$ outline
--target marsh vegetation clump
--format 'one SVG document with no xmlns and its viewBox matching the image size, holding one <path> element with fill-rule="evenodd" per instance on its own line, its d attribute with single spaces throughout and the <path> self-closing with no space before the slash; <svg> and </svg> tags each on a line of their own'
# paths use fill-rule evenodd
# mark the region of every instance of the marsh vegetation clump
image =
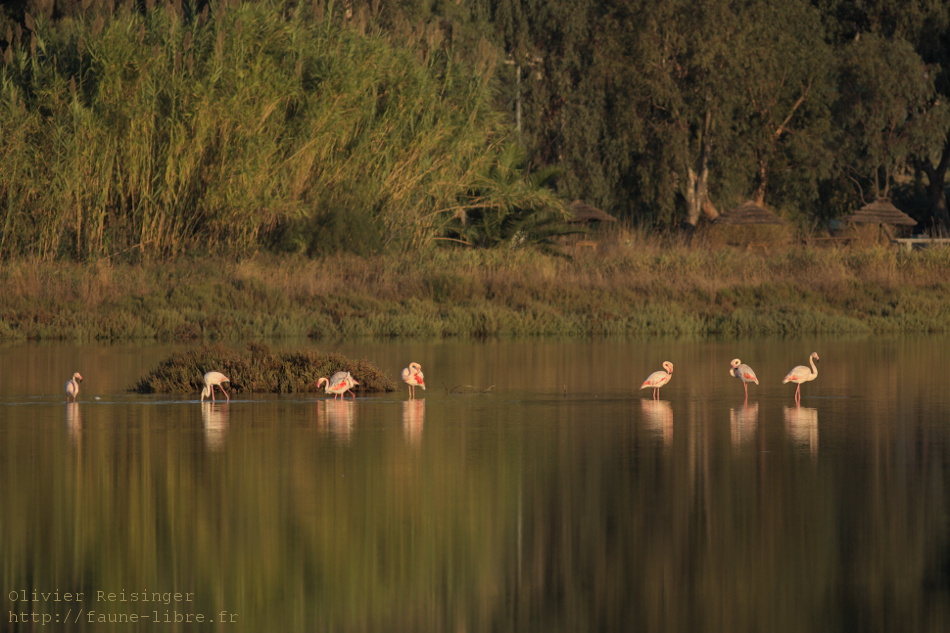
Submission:
<svg viewBox="0 0 950 633">
<path fill-rule="evenodd" d="M 349 371 L 360 383 L 359 391 L 368 392 L 391 392 L 396 390 L 395 382 L 367 360 L 354 361 L 341 354 L 320 352 L 315 350 L 275 353 L 263 344 L 251 343 L 242 352 L 219 344 L 207 345 L 185 352 L 171 355 L 129 389 L 135 393 L 194 393 L 202 390 L 202 376 L 209 371 L 220 371 L 230 378 L 229 390 L 233 393 L 307 393 L 321 391 L 316 385 L 318 378 L 340 371 Z"/>
</svg>

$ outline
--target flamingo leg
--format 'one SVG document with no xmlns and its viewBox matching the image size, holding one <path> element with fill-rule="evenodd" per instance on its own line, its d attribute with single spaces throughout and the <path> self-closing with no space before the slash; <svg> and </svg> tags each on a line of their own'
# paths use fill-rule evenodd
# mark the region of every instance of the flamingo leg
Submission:
<svg viewBox="0 0 950 633">
<path fill-rule="evenodd" d="M 224 394 L 226 397 L 228 404 L 230 399 L 228 392 L 224 389 L 223 385 L 220 385 L 221 390 Z"/>
<path fill-rule="evenodd" d="M 748 384 L 749 383 L 743 382 L 745 397 L 745 403 L 747 403 L 748 399 Z"/>
</svg>

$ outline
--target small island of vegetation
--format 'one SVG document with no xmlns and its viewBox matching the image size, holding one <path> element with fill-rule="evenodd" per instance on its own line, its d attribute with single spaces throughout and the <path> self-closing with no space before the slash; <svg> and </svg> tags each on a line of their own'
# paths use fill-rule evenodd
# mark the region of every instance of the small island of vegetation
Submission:
<svg viewBox="0 0 950 633">
<path fill-rule="evenodd" d="M 395 382 L 366 360 L 356 362 L 340 354 L 328 354 L 311 351 L 275 354 L 264 344 L 249 344 L 243 353 L 220 345 L 207 345 L 187 352 L 171 355 L 129 389 L 139 393 L 199 393 L 203 387 L 202 376 L 210 370 L 222 371 L 230 380 L 230 389 L 237 393 L 310 393 L 320 391 L 315 384 L 320 376 L 329 376 L 338 371 L 348 371 L 359 380 L 359 390 L 363 392 L 395 392 Z"/>
</svg>

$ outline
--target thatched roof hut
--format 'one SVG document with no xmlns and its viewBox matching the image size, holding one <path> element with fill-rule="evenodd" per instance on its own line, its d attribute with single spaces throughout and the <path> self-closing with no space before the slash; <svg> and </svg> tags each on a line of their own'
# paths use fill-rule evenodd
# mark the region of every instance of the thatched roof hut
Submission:
<svg viewBox="0 0 950 633">
<path fill-rule="evenodd" d="M 914 226 L 918 223 L 912 218 L 901 211 L 888 200 L 883 198 L 878 198 L 857 211 L 842 218 L 843 221 L 854 223 L 865 223 L 887 225 L 895 225 Z"/>
<path fill-rule="evenodd" d="M 751 225 L 786 224 L 786 221 L 760 205 L 752 201 L 747 201 L 737 207 L 722 213 L 712 221 L 713 224 L 722 225 Z"/>
<path fill-rule="evenodd" d="M 585 203 L 579 199 L 574 201 L 569 206 L 569 210 L 572 216 L 569 223 L 586 224 L 590 224 L 602 222 L 617 222 L 616 218 L 599 209 Z"/>
</svg>

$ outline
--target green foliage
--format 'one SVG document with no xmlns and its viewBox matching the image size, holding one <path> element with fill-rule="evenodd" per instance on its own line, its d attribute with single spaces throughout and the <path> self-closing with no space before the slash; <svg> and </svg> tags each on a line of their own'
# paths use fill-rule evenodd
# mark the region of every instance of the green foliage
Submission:
<svg viewBox="0 0 950 633">
<path fill-rule="evenodd" d="M 142 12 L 119 8 L 110 13 L 97 3 L 85 20 L 35 20 L 28 44 L 26 36 L 6 49 L 11 60 L 0 68 L 0 155 L 6 168 L 0 172 L 1 256 L 28 254 L 44 258 L 163 257 L 189 252 L 245 254 L 267 244 L 280 250 L 320 252 L 343 247 L 362 252 L 424 245 L 434 237 L 439 215 L 460 189 L 464 191 L 489 159 L 487 138 L 499 137 L 501 120 L 492 108 L 488 52 L 479 68 L 458 62 L 446 49 L 427 49 L 420 55 L 416 44 L 400 45 L 383 36 L 341 25 L 332 13 L 301 6 L 288 13 L 265 3 L 220 3 L 192 16 L 169 4 Z M 333 238 L 352 236 L 356 226 L 369 227 L 349 242 Z"/>
<path fill-rule="evenodd" d="M 246 254 L 264 249 L 317 256 L 342 249 L 361 254 L 430 247 L 438 236 L 486 246 L 534 241 L 548 248 L 560 228 L 540 210 L 558 208 L 530 200 L 541 192 L 513 191 L 508 146 L 516 141 L 527 150 L 517 169 L 540 180 L 556 165 L 558 198 L 581 199 L 636 224 L 666 227 L 695 220 L 708 203 L 723 210 L 752 196 L 805 225 L 850 211 L 861 201 L 856 179 L 867 197 L 898 182 L 915 191 L 904 198 L 927 207 L 914 214 L 950 225 L 944 186 L 950 165 L 950 46 L 950 4 L 927 1 L 792 0 L 788 2 L 712 0 L 583 0 L 566 4 L 529 0 L 476 0 L 469 2 L 309 2 L 122 3 L 30 1 L 0 17 L 0 257 L 23 255 L 72 259 L 166 257 L 185 253 Z"/>
<path fill-rule="evenodd" d="M 487 172 L 479 177 L 472 188 L 460 195 L 452 217 L 446 224 L 444 232 L 447 239 L 470 246 L 488 248 L 503 246 L 517 248 L 530 245 L 552 253 L 558 250 L 557 238 L 580 231 L 567 226 L 568 214 L 563 204 L 548 187 L 559 171 L 552 169 L 542 170 L 530 175 L 525 174 L 525 157 L 523 149 L 513 142 L 501 148 L 496 160 L 488 164 Z"/>
<path fill-rule="evenodd" d="M 843 51 L 840 80 L 841 94 L 836 113 L 841 126 L 842 144 L 849 148 L 855 174 L 872 187 L 868 194 L 887 196 L 895 174 L 905 166 L 908 158 L 914 155 L 929 155 L 942 147 L 950 127 L 949 109 L 936 98 L 934 76 L 908 42 L 901 40 L 887 40 L 877 35 L 869 34 L 847 45 Z"/>
</svg>

